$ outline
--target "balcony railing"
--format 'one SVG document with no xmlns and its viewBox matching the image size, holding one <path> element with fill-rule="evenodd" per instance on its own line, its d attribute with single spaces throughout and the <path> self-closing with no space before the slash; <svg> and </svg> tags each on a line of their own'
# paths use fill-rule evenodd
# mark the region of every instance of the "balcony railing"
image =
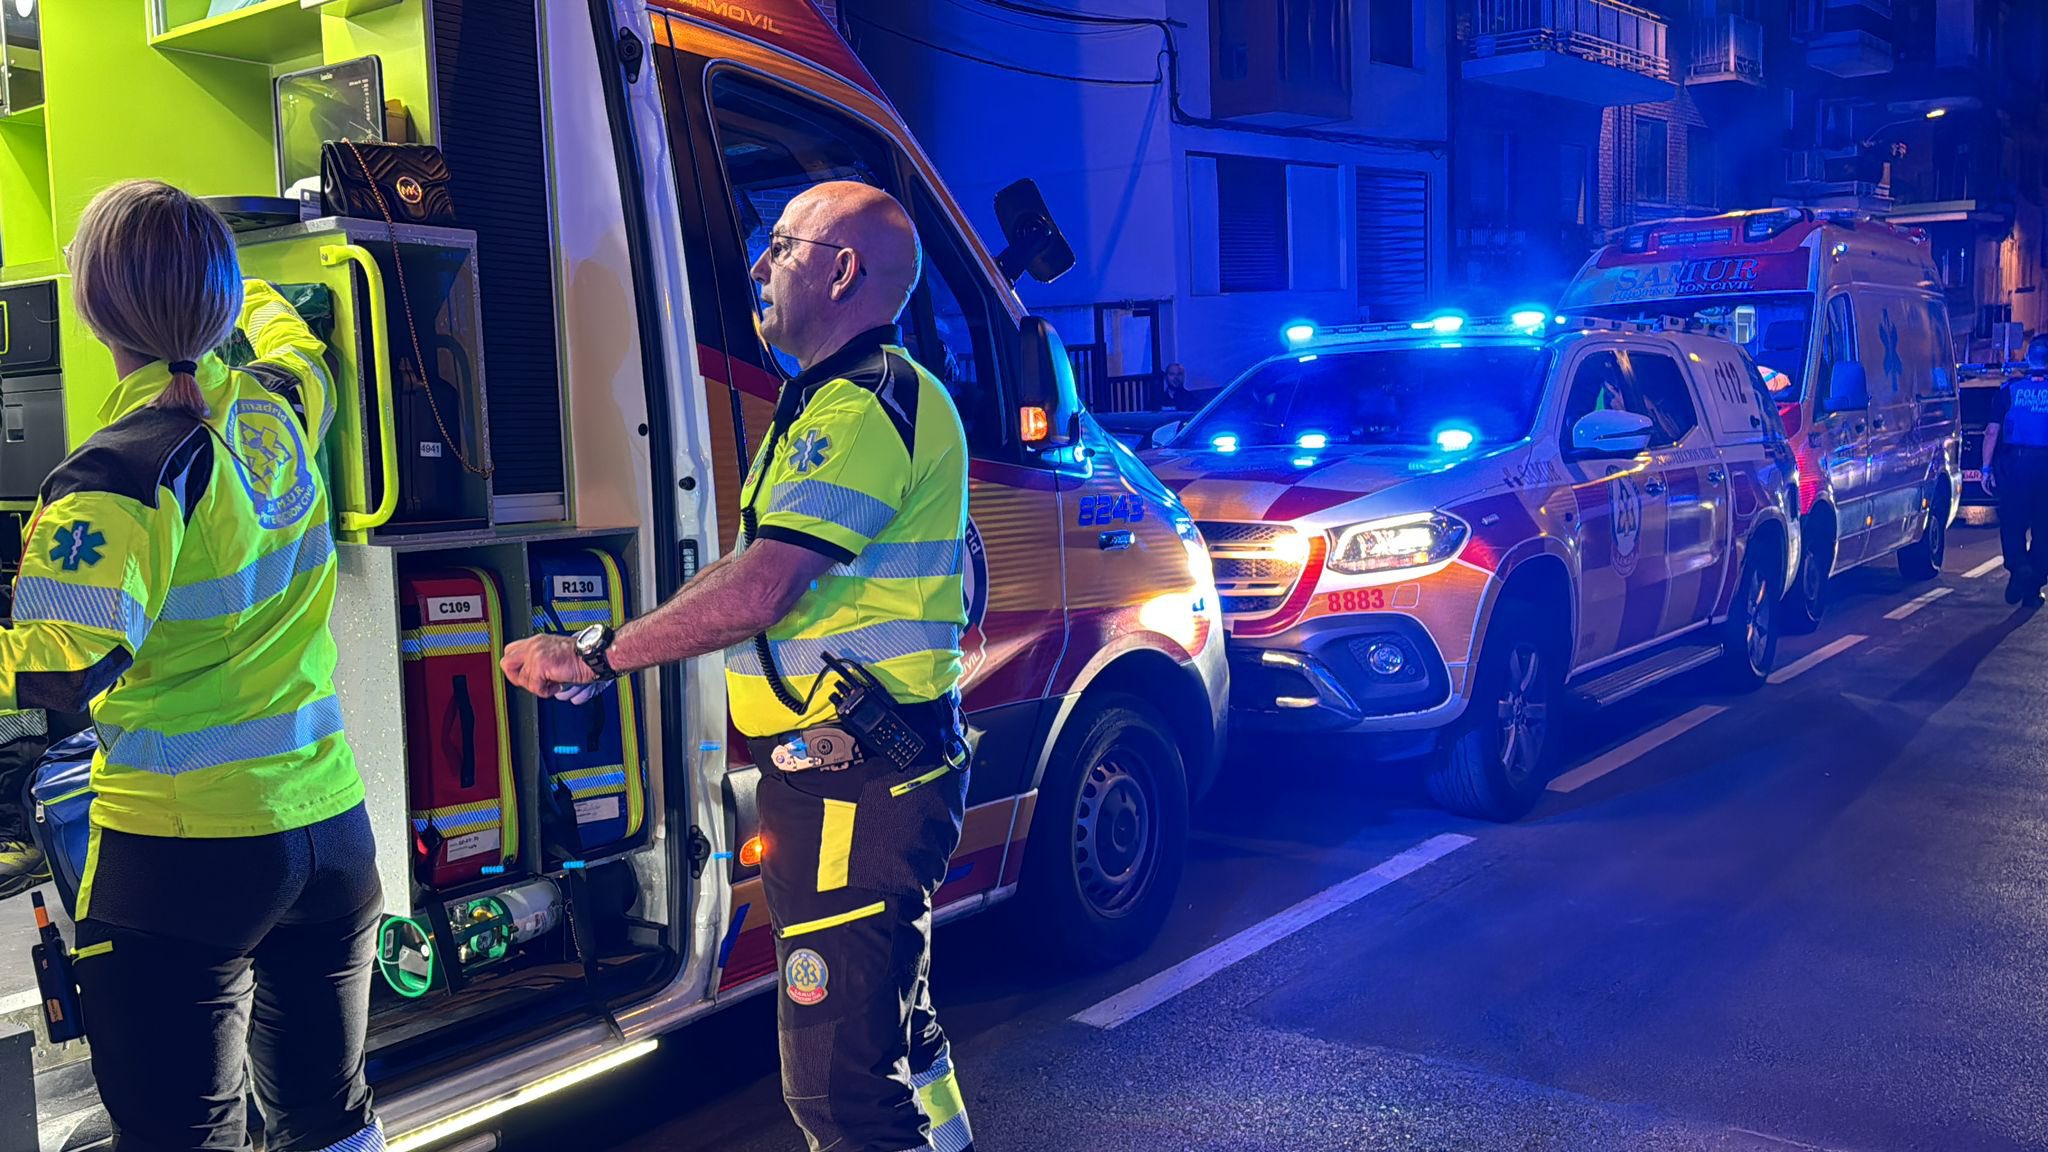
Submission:
<svg viewBox="0 0 2048 1152">
<path fill-rule="evenodd" d="M 1756 84 L 1763 83 L 1763 47 L 1765 35 L 1761 24 L 1742 16 L 1730 15 L 1704 22 L 1698 27 L 1688 76 L 1693 83 L 1735 81 Z"/>
<path fill-rule="evenodd" d="M 1667 82 L 1672 77 L 1666 42 L 1667 27 L 1655 13 L 1613 0 L 1476 0 L 1473 56 L 1485 56 L 1531 51 L 1551 51 L 1632 71 Z"/>
<path fill-rule="evenodd" d="M 1468 79 L 1546 93 L 1593 105 L 1610 106 L 1666 100 L 1675 94 L 1667 42 L 1667 26 L 1655 13 L 1615 0 L 1475 0 L 1464 73 Z"/>
</svg>

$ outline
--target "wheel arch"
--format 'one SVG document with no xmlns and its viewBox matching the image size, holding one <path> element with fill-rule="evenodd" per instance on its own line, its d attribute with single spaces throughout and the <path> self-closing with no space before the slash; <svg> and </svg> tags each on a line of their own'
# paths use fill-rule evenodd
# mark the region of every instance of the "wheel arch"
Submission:
<svg viewBox="0 0 2048 1152">
<path fill-rule="evenodd" d="M 1549 617 L 1553 622 L 1553 639 L 1568 671 L 1573 666 L 1578 632 L 1578 603 L 1573 591 L 1575 581 L 1571 562 L 1556 541 L 1548 538 L 1531 542 L 1510 555 L 1498 569 L 1506 575 L 1495 580 L 1483 608 L 1471 652 L 1472 665 L 1477 664 L 1501 604 L 1511 599 L 1543 605 L 1559 605 L 1563 610 Z"/>
<path fill-rule="evenodd" d="M 1157 711 L 1182 760 L 1191 802 L 1205 793 L 1221 769 L 1221 743 L 1214 718 L 1216 705 L 1212 702 L 1197 671 L 1156 650 L 1141 647 L 1119 655 L 1094 673 L 1080 690 L 1061 697 L 1046 731 L 1030 786 L 1035 789 L 1041 786 L 1053 755 L 1082 702 L 1110 693 L 1126 694 L 1144 701 Z"/>
</svg>

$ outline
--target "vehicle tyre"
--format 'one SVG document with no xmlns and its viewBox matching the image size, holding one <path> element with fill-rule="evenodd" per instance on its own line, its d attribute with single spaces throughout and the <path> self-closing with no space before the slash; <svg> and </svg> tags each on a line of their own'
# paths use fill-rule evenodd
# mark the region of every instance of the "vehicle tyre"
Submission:
<svg viewBox="0 0 2048 1152">
<path fill-rule="evenodd" d="M 1513 821 L 1532 809 L 1548 781 L 1554 745 L 1555 718 L 1563 705 L 1562 655 L 1547 636 L 1532 605 L 1509 599 L 1500 606 L 1485 640 L 1471 702 L 1427 775 L 1426 784 L 1433 801 L 1455 814 L 1500 822 Z"/>
<path fill-rule="evenodd" d="M 1754 690 L 1766 682 L 1775 665 L 1781 597 L 1782 565 L 1774 548 L 1767 544 L 1761 548 L 1752 543 L 1744 564 L 1728 619 L 1723 623 L 1724 675 L 1729 687 L 1738 691 Z"/>
<path fill-rule="evenodd" d="M 1909 581 L 1922 582 L 1938 577 L 1945 558 L 1946 536 L 1948 521 L 1948 500 L 1945 485 L 1937 484 L 1934 490 L 1934 498 L 1929 506 L 1929 519 L 1921 537 L 1897 553 L 1900 573 Z"/>
<path fill-rule="evenodd" d="M 1810 633 L 1818 628 L 1824 616 L 1826 598 L 1835 551 L 1832 522 L 1809 516 L 1802 528 L 1802 543 L 1794 586 L 1787 590 L 1781 615 L 1783 628 L 1789 632 Z"/>
<path fill-rule="evenodd" d="M 1188 787 L 1181 756 L 1161 716 L 1144 700 L 1117 692 L 1084 697 L 1066 724 L 1042 781 L 1027 848 L 1020 900 L 1044 947 L 1069 962 L 1099 967 L 1135 956 L 1153 941 L 1171 908 L 1185 861 L 1189 813 Z"/>
</svg>

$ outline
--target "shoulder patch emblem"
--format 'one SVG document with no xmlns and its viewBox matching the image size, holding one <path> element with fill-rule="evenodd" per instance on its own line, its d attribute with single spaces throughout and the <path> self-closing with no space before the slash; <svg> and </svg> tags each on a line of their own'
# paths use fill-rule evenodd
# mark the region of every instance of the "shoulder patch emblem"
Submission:
<svg viewBox="0 0 2048 1152">
<path fill-rule="evenodd" d="M 96 530 L 86 521 L 74 521 L 68 526 L 55 529 L 54 537 L 55 545 L 49 553 L 49 560 L 60 563 L 64 571 L 77 571 L 81 566 L 88 567 L 96 565 L 102 558 L 102 548 L 106 542 L 104 535 Z"/>
<path fill-rule="evenodd" d="M 828 965 L 821 955 L 813 950 L 805 948 L 796 950 L 789 955 L 784 971 L 786 993 L 791 1000 L 799 1005 L 810 1006 L 821 1002 L 827 997 L 830 974 Z"/>
<path fill-rule="evenodd" d="M 289 528 L 305 518 L 315 504 L 316 490 L 311 461 L 294 416 L 281 404 L 271 399 L 245 398 L 236 401 L 229 415 L 227 438 L 233 447 L 237 471 L 265 529 Z"/>
<path fill-rule="evenodd" d="M 791 465 L 796 472 L 802 475 L 824 464 L 831 445 L 829 438 L 816 430 L 812 430 L 791 443 Z"/>
</svg>

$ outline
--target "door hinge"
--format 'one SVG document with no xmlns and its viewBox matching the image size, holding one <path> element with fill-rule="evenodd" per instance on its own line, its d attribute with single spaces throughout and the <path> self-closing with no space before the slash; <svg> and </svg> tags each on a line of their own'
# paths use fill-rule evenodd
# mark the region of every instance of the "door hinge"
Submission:
<svg viewBox="0 0 2048 1152">
<path fill-rule="evenodd" d="M 620 28 L 616 49 L 619 62 L 624 69 L 628 84 L 637 83 L 645 56 L 645 45 L 631 28 Z"/>
<path fill-rule="evenodd" d="M 687 857 L 692 880 L 700 878 L 704 867 L 711 857 L 712 853 L 711 843 L 698 826 L 693 825 L 689 828 L 687 842 Z"/>
</svg>

